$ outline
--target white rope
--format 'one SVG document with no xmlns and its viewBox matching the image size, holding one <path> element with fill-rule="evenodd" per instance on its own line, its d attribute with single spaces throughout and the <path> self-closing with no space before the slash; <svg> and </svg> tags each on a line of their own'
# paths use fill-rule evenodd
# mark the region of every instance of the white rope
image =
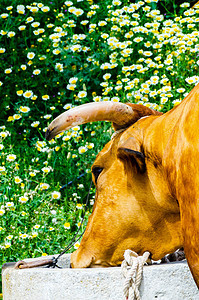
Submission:
<svg viewBox="0 0 199 300">
<path fill-rule="evenodd" d="M 138 254 L 133 251 L 129 250 L 126 250 L 124 254 L 124 260 L 121 265 L 122 271 L 125 278 L 124 286 L 123 291 L 124 295 L 126 298 L 126 300 L 141 300 L 139 291 L 139 287 L 141 282 L 142 277 L 143 267 L 146 262 L 149 258 L 150 253 L 149 252 L 145 252 L 142 256 L 138 256 Z"/>
</svg>

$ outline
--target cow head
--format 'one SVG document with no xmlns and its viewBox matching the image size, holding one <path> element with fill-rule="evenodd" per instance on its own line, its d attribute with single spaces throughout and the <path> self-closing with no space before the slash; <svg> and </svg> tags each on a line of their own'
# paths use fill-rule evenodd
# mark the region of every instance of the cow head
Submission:
<svg viewBox="0 0 199 300">
<path fill-rule="evenodd" d="M 150 144 L 145 140 L 146 132 L 154 120 L 160 117 L 160 113 L 141 105 L 107 102 L 85 104 L 72 109 L 59 116 L 50 124 L 45 136 L 49 140 L 57 134 L 78 124 L 96 121 L 107 120 L 112 122 L 116 132 L 111 140 L 98 155 L 92 167 L 93 181 L 96 187 L 95 204 L 79 248 L 71 256 L 71 267 L 115 266 L 121 264 L 125 249 L 131 249 L 140 254 L 146 251 L 150 251 L 152 259 L 156 260 L 161 258 L 166 254 L 175 250 L 182 245 L 179 208 L 177 202 L 172 198 L 161 168 L 161 161 L 159 164 L 159 149 L 154 150 L 155 161 L 151 153 Z"/>
</svg>

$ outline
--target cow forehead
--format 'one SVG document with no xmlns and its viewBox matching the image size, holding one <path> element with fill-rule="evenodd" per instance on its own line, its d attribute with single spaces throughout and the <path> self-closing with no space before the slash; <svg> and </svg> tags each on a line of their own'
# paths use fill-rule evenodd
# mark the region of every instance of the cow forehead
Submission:
<svg viewBox="0 0 199 300">
<path fill-rule="evenodd" d="M 118 149 L 124 142 L 126 140 L 130 137 L 132 137 L 132 134 L 126 130 L 125 131 L 123 130 L 122 132 L 118 132 L 113 138 L 114 139 L 110 140 L 98 154 L 96 157 L 95 161 L 93 164 L 92 168 L 95 167 L 105 167 L 105 165 L 110 166 L 117 158 L 117 151 Z"/>
<path fill-rule="evenodd" d="M 133 143 L 135 146 L 135 148 L 139 147 L 137 146 L 143 144 L 144 138 L 145 133 L 151 125 L 153 121 L 158 116 L 145 116 L 141 118 L 140 119 L 125 130 L 124 130 L 120 136 L 120 139 L 118 143 L 118 148 L 123 146 L 128 140 L 130 145 L 133 147 Z"/>
<path fill-rule="evenodd" d="M 98 154 L 94 163 L 93 166 L 99 166 L 104 164 L 106 160 L 110 160 L 109 163 L 115 159 L 116 159 L 117 153 L 118 148 L 122 147 L 125 145 L 126 141 L 130 141 L 131 146 L 135 145 L 135 150 L 137 150 L 139 144 L 141 143 L 143 130 L 143 124 L 147 117 L 143 117 L 135 123 L 126 129 L 119 130 L 115 132 L 112 136 L 112 138 L 104 147 Z"/>
<path fill-rule="evenodd" d="M 137 127 L 137 124 L 134 124 L 123 132 L 120 136 L 117 146 L 117 148 L 123 147 L 127 147 L 128 148 L 126 144 L 128 144 L 133 148 L 135 144 L 135 148 L 137 148 L 137 144 L 139 144 L 139 142 L 141 134 L 141 129 L 139 128 L 139 124 Z"/>
<path fill-rule="evenodd" d="M 108 142 L 104 147 L 97 155 L 94 163 L 93 166 L 101 166 L 103 162 L 104 163 L 107 159 L 109 159 L 111 151 L 114 141 L 115 140 L 112 140 Z"/>
</svg>

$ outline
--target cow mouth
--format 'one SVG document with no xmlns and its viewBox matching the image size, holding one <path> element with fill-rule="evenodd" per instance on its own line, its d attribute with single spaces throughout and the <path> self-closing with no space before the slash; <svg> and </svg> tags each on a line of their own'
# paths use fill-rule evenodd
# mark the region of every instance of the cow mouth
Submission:
<svg viewBox="0 0 199 300">
<path fill-rule="evenodd" d="M 71 254 L 70 265 L 71 268 L 103 268 L 112 267 L 116 267 L 121 265 L 121 262 L 115 263 L 114 263 L 110 261 L 97 258 L 93 255 L 80 254 L 79 256 L 79 250 L 77 250 Z"/>
<path fill-rule="evenodd" d="M 93 256 L 87 255 L 81 255 L 79 258 L 79 249 L 78 249 L 71 254 L 70 263 L 71 268 L 89 268 L 91 265 L 94 259 Z"/>
<path fill-rule="evenodd" d="M 121 263 L 119 264 L 113 264 L 106 261 L 101 261 L 103 262 L 95 263 L 90 263 L 92 264 L 88 267 L 91 268 L 105 268 L 112 267 L 116 267 L 121 265 Z"/>
</svg>

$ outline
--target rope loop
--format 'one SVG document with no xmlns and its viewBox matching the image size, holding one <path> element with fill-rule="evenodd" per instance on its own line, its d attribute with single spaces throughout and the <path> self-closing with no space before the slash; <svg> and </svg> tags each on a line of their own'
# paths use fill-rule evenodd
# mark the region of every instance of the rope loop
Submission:
<svg viewBox="0 0 199 300">
<path fill-rule="evenodd" d="M 126 300 L 141 300 L 139 291 L 139 287 L 141 283 L 142 277 L 143 267 L 149 258 L 150 254 L 149 252 L 143 252 L 145 253 L 141 256 L 137 256 L 139 255 L 137 253 L 129 249 L 125 251 L 124 256 L 124 260 L 121 265 L 123 276 L 124 274 L 125 280 L 123 290 L 124 295 L 126 298 Z"/>
</svg>

